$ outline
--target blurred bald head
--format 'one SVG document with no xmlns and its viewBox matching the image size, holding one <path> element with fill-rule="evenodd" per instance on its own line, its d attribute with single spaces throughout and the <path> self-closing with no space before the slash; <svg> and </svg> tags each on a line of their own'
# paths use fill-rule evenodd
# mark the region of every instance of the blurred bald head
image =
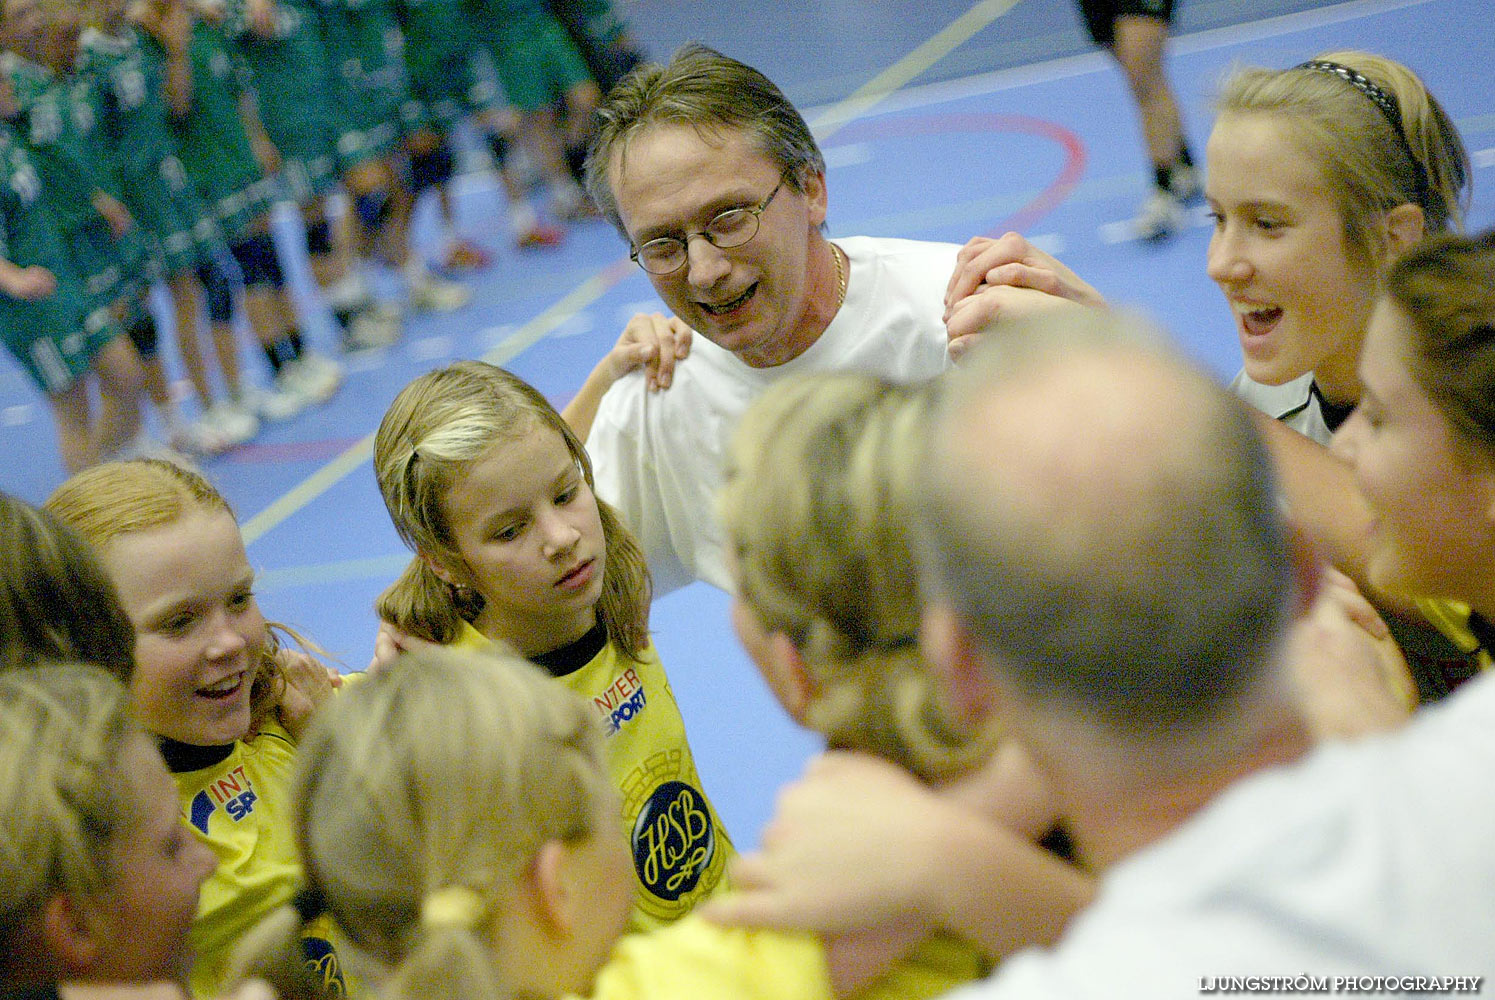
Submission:
<svg viewBox="0 0 1495 1000">
<path fill-rule="evenodd" d="M 1155 329 L 1116 313 L 1069 311 L 1025 325 L 999 329 L 950 377 L 932 433 L 923 529 L 925 570 L 934 603 L 947 609 L 993 677 L 1030 706 L 1135 744 L 1179 745 L 1206 741 L 1274 676 L 1274 655 L 1288 615 L 1290 567 L 1285 533 L 1277 512 L 1269 460 L 1243 406 L 1217 383 L 1169 350 Z"/>
</svg>

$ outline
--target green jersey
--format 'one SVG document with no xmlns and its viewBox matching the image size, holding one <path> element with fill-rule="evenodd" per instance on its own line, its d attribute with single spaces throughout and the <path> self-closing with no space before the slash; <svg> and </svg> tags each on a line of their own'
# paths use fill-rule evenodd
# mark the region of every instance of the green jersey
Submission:
<svg viewBox="0 0 1495 1000">
<path fill-rule="evenodd" d="M 320 14 L 311 0 L 274 0 L 273 22 L 268 33 L 263 35 L 249 24 L 244 0 L 229 0 L 225 29 L 248 68 L 265 131 L 282 159 L 285 180 L 292 195 L 301 203 L 325 192 L 335 184 L 337 169 L 336 148 L 337 136 L 332 112 L 336 79 L 326 45 Z"/>
<path fill-rule="evenodd" d="M 246 72 L 221 29 L 202 20 L 194 20 L 188 50 L 191 73 L 191 106 L 186 115 L 173 120 L 172 127 L 180 157 L 190 180 L 219 223 L 229 244 L 241 241 L 271 208 L 275 187 L 260 168 L 241 118 L 241 103 L 246 91 Z M 155 39 L 147 38 L 145 45 L 164 61 L 168 55 Z"/>
<path fill-rule="evenodd" d="M 66 246 L 49 206 L 44 202 L 41 177 L 26 146 L 8 123 L 0 123 L 0 257 L 21 268 L 42 267 L 51 272 L 57 285 L 50 296 L 32 301 L 0 294 L 0 338 L 43 393 L 61 392 L 88 370 L 99 348 L 118 333 L 105 310 L 91 317 L 85 304 L 82 280 L 72 268 Z"/>
<path fill-rule="evenodd" d="M 158 242 L 169 275 L 209 262 L 221 248 L 221 233 L 191 184 L 176 149 L 166 88 L 168 68 L 166 52 L 130 26 L 112 35 L 90 28 L 81 38 L 80 71 L 96 75 L 104 96 L 103 129 L 115 152 L 123 199 L 138 224 L 152 233 Z"/>
</svg>

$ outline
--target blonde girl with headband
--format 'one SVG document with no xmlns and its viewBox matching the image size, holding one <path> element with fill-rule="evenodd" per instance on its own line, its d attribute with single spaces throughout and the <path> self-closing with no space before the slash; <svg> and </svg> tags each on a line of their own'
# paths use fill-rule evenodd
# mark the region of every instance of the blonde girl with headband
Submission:
<svg viewBox="0 0 1495 1000">
<path fill-rule="evenodd" d="M 1321 548 L 1327 560 L 1375 600 L 1407 655 L 1422 701 L 1443 696 L 1449 688 L 1445 676 L 1471 669 L 1406 602 L 1376 590 L 1366 576 L 1364 541 L 1369 516 L 1345 466 L 1332 460 L 1323 448 L 1359 400 L 1361 388 L 1357 368 L 1370 315 L 1392 261 L 1428 234 L 1460 230 L 1470 194 L 1471 166 L 1466 148 L 1450 118 L 1413 70 L 1391 59 L 1359 51 L 1333 51 L 1288 69 L 1240 68 L 1226 77 L 1217 101 L 1218 117 L 1208 142 L 1205 194 L 1215 223 L 1205 268 L 1228 300 L 1245 363 L 1231 387 L 1263 414 L 1259 424 L 1271 447 L 1294 518 Z M 967 341 L 1003 310 L 1022 309 L 1008 284 L 1027 285 L 1089 305 L 1103 304 L 1103 299 L 1065 266 L 1012 235 L 967 244 L 947 295 L 947 320 L 952 339 Z"/>
<path fill-rule="evenodd" d="M 636 882 L 634 927 L 642 928 L 677 919 L 720 885 L 733 847 L 701 785 L 673 692 L 648 634 L 649 577 L 640 546 L 610 506 L 594 497 L 591 463 L 578 436 L 541 394 L 518 377 L 484 362 L 464 361 L 418 376 L 392 402 L 375 437 L 374 466 L 384 501 L 399 534 L 417 554 L 403 574 L 377 601 L 378 616 L 405 637 L 471 649 L 501 642 L 544 667 L 551 676 L 587 700 L 605 737 L 606 756 L 630 839 Z"/>
<path fill-rule="evenodd" d="M 130 719 L 125 685 L 95 666 L 53 664 L 0 673 L 0 866 L 7 875 L 0 883 L 0 981 L 10 986 L 45 986 L 65 982 L 138 984 L 161 981 L 185 982 L 190 962 L 189 933 L 197 909 L 199 888 L 217 861 L 180 823 L 174 786 L 153 741 Z"/>
<path fill-rule="evenodd" d="M 225 499 L 200 475 L 166 461 L 143 460 L 99 465 L 71 477 L 48 500 L 45 507 L 92 545 L 136 631 L 135 672 L 130 687 L 132 707 L 143 728 L 157 738 L 178 792 L 180 815 L 195 842 L 207 846 L 218 862 L 204 888 L 190 938 L 196 957 L 189 985 L 198 997 L 220 994 L 230 950 L 242 934 L 293 894 L 301 874 L 290 835 L 288 786 L 297 737 L 313 707 L 331 688 L 326 670 L 309 657 L 282 650 L 256 603 L 251 570 L 237 522 Z M 314 928 L 303 943 L 306 955 L 331 981 L 342 982 L 335 951 L 325 935 Z"/>
<path fill-rule="evenodd" d="M 817 938 L 719 927 L 694 914 L 646 933 L 623 935 L 633 904 L 633 880 L 625 832 L 618 825 L 618 796 L 608 773 L 606 738 L 587 702 L 512 653 L 423 646 L 342 694 L 318 716 L 302 746 L 295 786 L 298 843 L 304 852 L 307 889 L 246 942 L 243 966 L 295 997 L 299 965 L 289 944 L 307 915 L 329 916 L 386 997 L 463 1000 L 587 996 L 594 1000 L 708 996 L 724 1000 L 830 1000 L 834 984 Z M 882 995 L 923 998 L 949 987 L 949 978 Z"/>
<path fill-rule="evenodd" d="M 1217 102 L 1219 114 L 1209 140 L 1206 194 L 1216 223 L 1206 267 L 1232 307 L 1246 366 L 1231 386 L 1252 404 L 1323 445 L 1360 398 L 1357 365 L 1370 316 L 1390 262 L 1427 234 L 1460 229 L 1469 194 L 1470 162 L 1460 136 L 1441 106 L 1410 69 L 1392 60 L 1365 52 L 1331 52 L 1288 70 L 1244 69 L 1230 75 Z"/>
</svg>

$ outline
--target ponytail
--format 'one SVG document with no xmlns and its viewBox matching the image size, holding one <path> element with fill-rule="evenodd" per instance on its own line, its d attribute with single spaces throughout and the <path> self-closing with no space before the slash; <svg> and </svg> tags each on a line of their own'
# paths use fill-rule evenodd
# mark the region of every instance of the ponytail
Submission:
<svg viewBox="0 0 1495 1000">
<path fill-rule="evenodd" d="M 503 1000 L 510 995 L 495 964 L 492 949 L 479 933 L 486 931 L 491 919 L 491 909 L 475 890 L 462 886 L 448 886 L 428 894 L 423 901 L 419 921 L 411 932 L 412 939 L 403 959 L 391 970 L 383 992 L 392 1000 Z"/>
</svg>

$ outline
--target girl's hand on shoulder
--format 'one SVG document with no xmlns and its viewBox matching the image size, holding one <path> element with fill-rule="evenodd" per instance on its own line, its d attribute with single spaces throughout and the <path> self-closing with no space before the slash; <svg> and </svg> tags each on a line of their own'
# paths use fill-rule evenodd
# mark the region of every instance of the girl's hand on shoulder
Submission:
<svg viewBox="0 0 1495 1000">
<path fill-rule="evenodd" d="M 948 350 L 953 360 L 957 361 L 998 323 L 1059 310 L 1076 310 L 1084 308 L 1071 300 L 1042 291 L 1015 285 L 1000 284 L 980 287 L 975 293 L 964 298 L 949 311 L 947 321 Z"/>
<path fill-rule="evenodd" d="M 647 386 L 650 391 L 658 391 L 670 387 L 676 363 L 689 355 L 693 331 L 681 319 L 657 313 L 637 314 L 630 320 L 606 359 L 613 382 L 639 367 L 645 368 Z"/>
<path fill-rule="evenodd" d="M 1396 727 L 1406 720 L 1416 704 L 1416 690 L 1405 660 L 1384 622 L 1347 576 L 1328 567 L 1312 605 L 1291 632 L 1290 664 L 1302 711 L 1315 735 L 1321 738 L 1349 738 Z"/>
<path fill-rule="evenodd" d="M 285 683 L 277 713 L 280 724 L 298 741 L 316 709 L 342 682 L 340 674 L 303 651 L 282 648 L 276 653 Z"/>
<path fill-rule="evenodd" d="M 898 928 L 900 938 L 913 926 L 927 933 L 930 908 L 924 898 L 930 866 L 939 866 L 943 842 L 941 817 L 953 807 L 897 766 L 867 755 L 827 751 L 814 759 L 803 777 L 780 791 L 774 817 L 765 829 L 759 851 L 738 857 L 731 868 L 733 891 L 704 903 L 702 913 L 715 922 L 843 934 L 867 930 Z"/>
</svg>

